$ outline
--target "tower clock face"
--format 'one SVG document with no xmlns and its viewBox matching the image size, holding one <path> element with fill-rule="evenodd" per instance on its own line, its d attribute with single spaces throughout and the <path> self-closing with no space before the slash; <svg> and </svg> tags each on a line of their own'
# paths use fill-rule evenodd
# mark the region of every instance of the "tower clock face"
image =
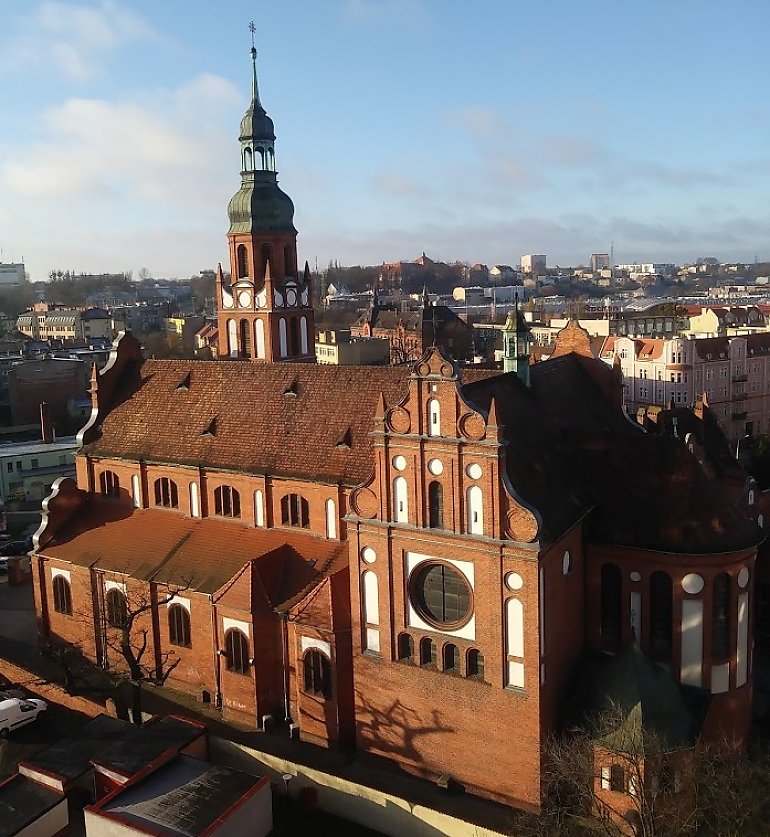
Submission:
<svg viewBox="0 0 770 837">
<path fill-rule="evenodd" d="M 286 300 L 288 306 L 295 306 L 297 302 L 297 295 L 295 291 L 290 288 L 286 293 Z"/>
<path fill-rule="evenodd" d="M 251 293 L 248 291 L 240 291 L 238 298 L 239 305 L 242 307 L 249 307 L 251 304 Z"/>
</svg>

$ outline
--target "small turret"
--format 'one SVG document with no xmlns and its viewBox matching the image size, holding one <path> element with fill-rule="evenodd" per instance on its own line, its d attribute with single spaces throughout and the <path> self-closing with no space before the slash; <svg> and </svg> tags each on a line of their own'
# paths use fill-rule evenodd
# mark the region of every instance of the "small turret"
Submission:
<svg viewBox="0 0 770 837">
<path fill-rule="evenodd" d="M 515 372 L 525 385 L 529 387 L 530 379 L 529 357 L 531 342 L 531 332 L 519 308 L 519 302 L 517 293 L 514 311 L 509 312 L 503 330 L 503 369 L 504 373 Z"/>
</svg>

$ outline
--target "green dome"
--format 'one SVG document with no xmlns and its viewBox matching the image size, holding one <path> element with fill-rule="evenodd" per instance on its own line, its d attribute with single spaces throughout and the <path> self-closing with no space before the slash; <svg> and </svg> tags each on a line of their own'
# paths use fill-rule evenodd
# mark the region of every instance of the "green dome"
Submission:
<svg viewBox="0 0 770 837">
<path fill-rule="evenodd" d="M 241 122 L 239 139 L 242 141 L 251 140 L 256 140 L 261 141 L 266 140 L 275 141 L 274 125 L 272 120 L 258 101 L 252 101 Z"/>
<path fill-rule="evenodd" d="M 296 232 L 293 222 L 294 210 L 294 203 L 278 186 L 275 173 L 262 171 L 243 174 L 241 187 L 230 201 L 228 208 L 230 223 L 230 233 L 239 233 L 256 231 L 267 232 Z"/>
</svg>

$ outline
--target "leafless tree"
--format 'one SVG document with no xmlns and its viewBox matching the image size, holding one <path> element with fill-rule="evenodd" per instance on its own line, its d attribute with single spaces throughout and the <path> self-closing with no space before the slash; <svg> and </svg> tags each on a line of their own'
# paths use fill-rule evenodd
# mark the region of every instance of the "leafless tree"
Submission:
<svg viewBox="0 0 770 837">
<path fill-rule="evenodd" d="M 659 837 L 702 835 L 725 837 L 759 837 L 770 834 L 770 757 L 759 749 L 747 753 L 730 741 L 673 752 L 658 735 L 646 732 L 642 736 L 634 726 L 618 724 L 615 710 L 610 711 L 589 729 L 573 730 L 548 742 L 544 756 L 542 779 L 543 798 L 541 815 L 515 814 L 511 832 L 519 837 L 555 837 L 559 835 L 589 835 Z"/>
</svg>

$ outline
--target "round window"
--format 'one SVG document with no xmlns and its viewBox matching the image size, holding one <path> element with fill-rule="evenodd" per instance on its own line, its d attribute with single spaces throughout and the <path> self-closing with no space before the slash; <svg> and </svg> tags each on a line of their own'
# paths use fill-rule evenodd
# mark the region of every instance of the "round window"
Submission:
<svg viewBox="0 0 770 837">
<path fill-rule="evenodd" d="M 432 626 L 444 629 L 451 629 L 459 627 L 467 622 L 472 614 L 472 591 L 464 575 L 449 564 L 437 562 L 429 562 L 417 568 L 410 579 L 410 596 L 413 607 L 424 621 Z"/>
</svg>

